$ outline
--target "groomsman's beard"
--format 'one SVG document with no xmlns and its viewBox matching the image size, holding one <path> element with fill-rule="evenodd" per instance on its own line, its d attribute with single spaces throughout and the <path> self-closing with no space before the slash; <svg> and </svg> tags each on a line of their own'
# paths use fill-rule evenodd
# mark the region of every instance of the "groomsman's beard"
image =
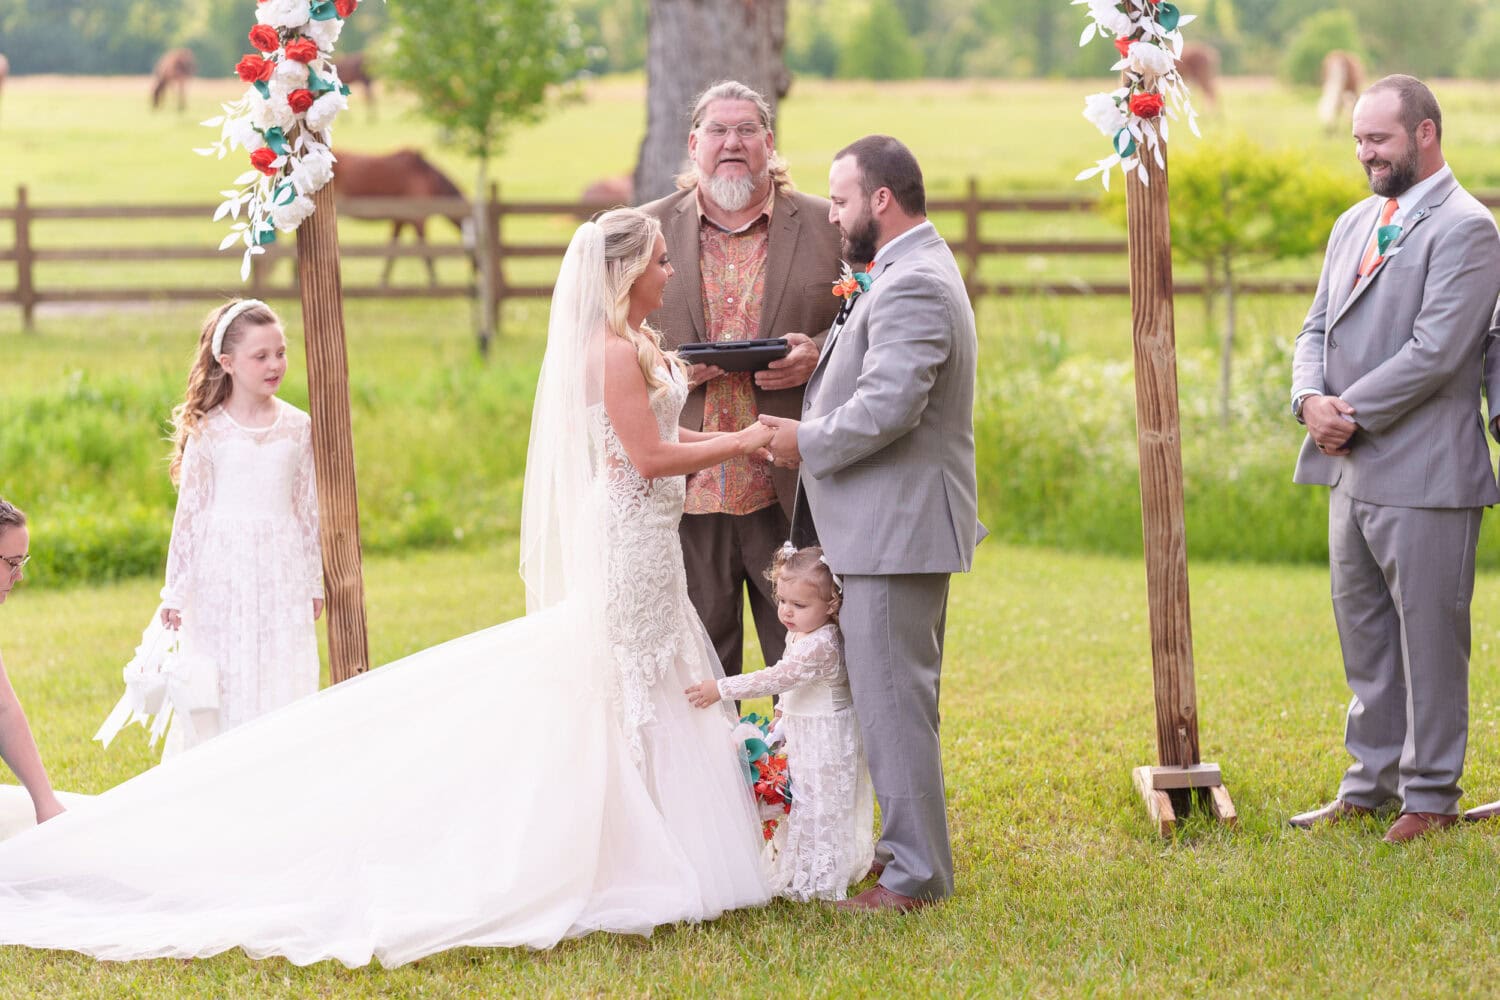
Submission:
<svg viewBox="0 0 1500 1000">
<path fill-rule="evenodd" d="M 873 217 L 867 214 L 853 229 L 847 231 L 840 227 L 840 231 L 843 255 L 852 265 L 865 265 L 874 261 L 877 251 L 878 232 Z"/>
<path fill-rule="evenodd" d="M 741 211 L 748 207 L 757 188 L 766 176 L 756 177 L 747 175 L 738 177 L 719 177 L 715 175 L 704 176 L 700 171 L 699 181 L 713 203 L 724 211 L 732 213 Z"/>
<path fill-rule="evenodd" d="M 1397 160 L 1377 161 L 1373 164 L 1363 164 L 1373 193 L 1386 198 L 1397 197 L 1412 187 L 1417 181 L 1419 166 L 1417 145 L 1415 135 L 1408 134 L 1409 143 L 1406 155 Z M 1386 166 L 1388 170 L 1385 177 L 1377 182 L 1371 174 L 1374 165 Z"/>
</svg>

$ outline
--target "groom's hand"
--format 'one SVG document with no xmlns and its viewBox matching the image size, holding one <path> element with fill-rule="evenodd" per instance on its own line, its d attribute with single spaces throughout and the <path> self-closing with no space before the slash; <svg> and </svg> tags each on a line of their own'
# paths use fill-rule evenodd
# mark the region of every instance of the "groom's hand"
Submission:
<svg viewBox="0 0 1500 1000">
<path fill-rule="evenodd" d="M 794 388 L 805 384 L 811 376 L 819 360 L 819 350 L 812 338 L 800 333 L 788 333 L 785 338 L 791 346 L 788 354 L 784 357 L 769 363 L 768 368 L 755 374 L 755 383 L 760 389 L 768 391 Z"/>
<path fill-rule="evenodd" d="M 759 419 L 761 423 L 772 428 L 775 432 L 768 446 L 775 465 L 786 468 L 797 468 L 800 464 L 801 460 L 797 436 L 799 421 L 765 414 L 760 414 Z"/>
</svg>

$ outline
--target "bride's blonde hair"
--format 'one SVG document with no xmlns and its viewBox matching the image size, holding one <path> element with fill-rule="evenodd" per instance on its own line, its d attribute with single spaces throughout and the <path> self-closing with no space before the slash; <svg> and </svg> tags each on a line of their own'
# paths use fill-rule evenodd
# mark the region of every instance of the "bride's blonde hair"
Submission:
<svg viewBox="0 0 1500 1000">
<path fill-rule="evenodd" d="M 661 233 L 661 223 L 652 216 L 631 208 L 620 208 L 605 213 L 596 220 L 603 236 L 605 321 L 609 331 L 633 344 L 649 391 L 654 395 L 666 389 L 666 383 L 655 372 L 660 359 L 684 373 L 685 368 L 675 354 L 666 354 L 661 350 L 659 333 L 643 322 L 640 331 L 631 330 L 628 321 L 631 288 L 650 263 L 656 239 Z"/>
</svg>

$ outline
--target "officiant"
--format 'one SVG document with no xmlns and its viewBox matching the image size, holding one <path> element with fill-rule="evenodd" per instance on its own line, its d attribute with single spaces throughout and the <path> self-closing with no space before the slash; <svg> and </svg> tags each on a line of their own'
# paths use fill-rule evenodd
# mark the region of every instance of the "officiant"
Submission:
<svg viewBox="0 0 1500 1000">
<path fill-rule="evenodd" d="M 676 276 L 667 286 L 662 307 L 648 318 L 668 351 L 687 343 L 786 338 L 791 350 L 758 372 L 727 372 L 713 365 L 696 365 L 692 371 L 694 389 L 681 414 L 684 428 L 734 432 L 755 421 L 760 413 L 796 418 L 801 413 L 804 386 L 818 362 L 820 347 L 841 303 L 831 292 L 841 264 L 839 236 L 825 199 L 794 191 L 786 164 L 776 152 L 770 106 L 760 94 L 739 82 L 725 81 L 708 88 L 694 103 L 687 149 L 690 166 L 678 179 L 679 191 L 641 208 L 660 220 Z M 728 676 L 741 673 L 746 593 L 766 663 L 781 659 L 785 637 L 765 574 L 775 550 L 788 538 L 797 473 L 750 458 L 737 458 L 689 477 L 681 534 L 690 596 Z"/>
</svg>

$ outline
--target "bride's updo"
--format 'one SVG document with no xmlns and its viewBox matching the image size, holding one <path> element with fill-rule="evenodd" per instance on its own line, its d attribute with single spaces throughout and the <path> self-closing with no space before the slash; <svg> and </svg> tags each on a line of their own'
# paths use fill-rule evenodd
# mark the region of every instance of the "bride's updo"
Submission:
<svg viewBox="0 0 1500 1000">
<path fill-rule="evenodd" d="M 632 208 L 620 208 L 604 213 L 595 221 L 603 236 L 606 321 L 609 331 L 631 342 L 636 348 L 640 365 L 650 392 L 654 394 L 667 387 L 655 370 L 663 356 L 669 365 L 681 365 L 675 355 L 666 355 L 661 351 L 659 333 L 643 322 L 640 331 L 631 330 L 628 321 L 631 290 L 635 282 L 645 271 L 651 259 L 656 238 L 661 234 L 661 223 L 652 216 Z"/>
</svg>

